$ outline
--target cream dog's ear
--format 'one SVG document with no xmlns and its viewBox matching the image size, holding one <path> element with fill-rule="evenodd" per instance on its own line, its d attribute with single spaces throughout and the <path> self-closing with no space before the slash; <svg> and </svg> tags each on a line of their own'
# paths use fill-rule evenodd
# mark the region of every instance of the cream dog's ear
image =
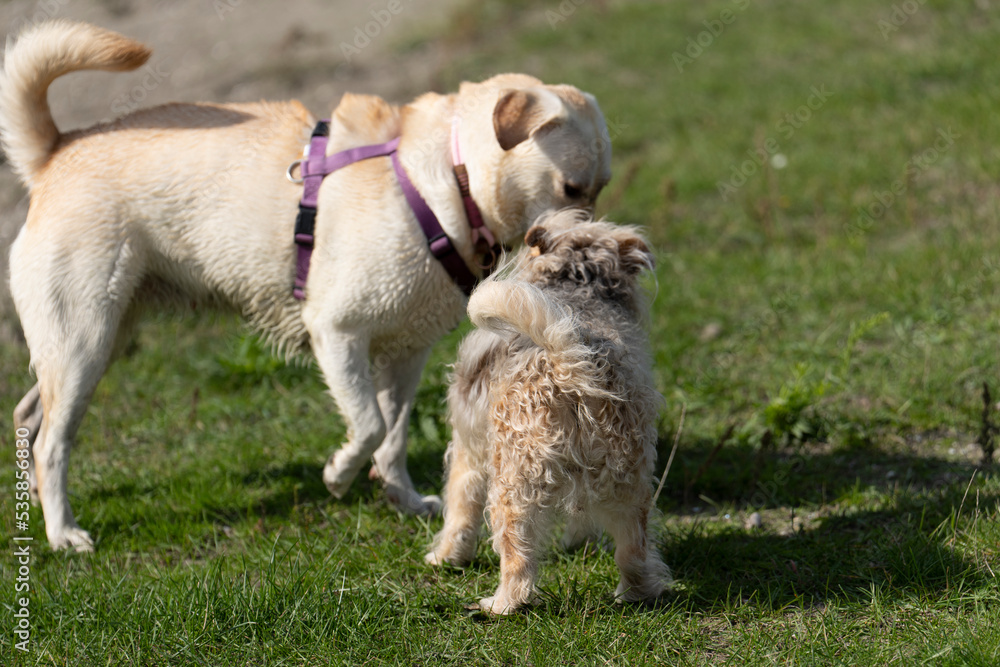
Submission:
<svg viewBox="0 0 1000 667">
<path fill-rule="evenodd" d="M 550 129 L 567 117 L 567 113 L 559 97 L 550 91 L 540 88 L 536 89 L 521 89 L 504 91 L 494 109 L 493 119 L 494 129 L 500 146 L 506 151 L 511 149 L 542 129 Z"/>
</svg>

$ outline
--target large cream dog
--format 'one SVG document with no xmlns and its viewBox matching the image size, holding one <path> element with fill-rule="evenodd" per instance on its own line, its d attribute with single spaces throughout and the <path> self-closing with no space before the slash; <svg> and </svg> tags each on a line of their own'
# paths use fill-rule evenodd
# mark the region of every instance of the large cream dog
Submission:
<svg viewBox="0 0 1000 667">
<path fill-rule="evenodd" d="M 38 382 L 15 409 L 15 423 L 31 431 L 35 477 L 51 547 L 90 549 L 91 537 L 77 525 L 67 498 L 67 467 L 71 445 L 96 385 L 143 309 L 166 300 L 235 306 L 282 349 L 292 353 L 311 348 L 348 427 L 348 441 L 328 460 L 322 477 L 333 494 L 340 496 L 370 459 L 392 502 L 412 513 L 434 512 L 441 501 L 416 494 L 406 468 L 406 431 L 415 389 L 431 345 L 463 317 L 466 298 L 434 257 L 398 185 L 388 157 L 359 162 L 326 178 L 319 192 L 316 242 L 304 302 L 291 296 L 296 261 L 293 228 L 302 187 L 286 181 L 285 171 L 306 145 L 315 120 L 298 102 L 243 104 L 173 104 L 142 110 L 112 122 L 62 134 L 55 126 L 47 102 L 47 89 L 54 78 L 79 69 L 132 70 L 144 63 L 150 52 L 137 42 L 90 25 L 54 21 L 27 30 L 8 51 L 0 84 L 0 133 L 10 162 L 31 193 L 30 214 L 11 250 L 11 289 Z M 571 86 L 548 86 L 526 75 L 501 75 L 478 84 L 463 83 L 457 95 L 426 94 L 400 109 L 370 97 L 346 97 L 333 116 L 328 153 L 402 136 L 398 154 L 410 177 L 473 272 L 482 274 L 452 167 L 449 145 L 453 121 L 473 194 L 487 226 L 499 241 L 516 243 L 539 212 L 567 206 L 590 206 L 609 178 L 610 150 L 605 123 L 594 99 Z"/>
</svg>

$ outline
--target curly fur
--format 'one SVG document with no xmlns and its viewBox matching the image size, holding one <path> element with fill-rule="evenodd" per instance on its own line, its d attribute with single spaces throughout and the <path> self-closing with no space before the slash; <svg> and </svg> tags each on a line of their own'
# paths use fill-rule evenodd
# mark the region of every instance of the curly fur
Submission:
<svg viewBox="0 0 1000 667">
<path fill-rule="evenodd" d="M 636 228 L 583 220 L 580 213 L 565 211 L 542 220 L 526 234 L 526 246 L 499 275 L 479 287 L 469 302 L 469 314 L 478 329 L 462 342 L 449 397 L 454 436 L 447 455 L 448 478 L 445 490 L 445 524 L 426 559 L 429 563 L 465 565 L 473 558 L 484 509 L 488 503 L 494 549 L 501 555 L 501 583 L 494 596 L 480 601 L 483 610 L 504 615 L 530 600 L 534 592 L 539 550 L 557 511 L 570 517 L 569 542 L 587 538 L 593 526 L 601 526 L 616 540 L 615 558 L 622 576 L 615 595 L 629 601 L 658 597 L 670 582 L 670 573 L 649 541 L 647 524 L 656 441 L 655 419 L 663 399 L 653 386 L 647 340 L 642 327 L 648 304 L 636 279 L 654 260 Z"/>
</svg>

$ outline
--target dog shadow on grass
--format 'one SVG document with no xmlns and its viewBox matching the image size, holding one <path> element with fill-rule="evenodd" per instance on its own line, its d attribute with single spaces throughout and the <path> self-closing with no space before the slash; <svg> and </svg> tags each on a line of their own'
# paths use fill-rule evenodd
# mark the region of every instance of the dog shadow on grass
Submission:
<svg viewBox="0 0 1000 667">
<path fill-rule="evenodd" d="M 333 498 L 322 480 L 323 462 L 288 462 L 249 472 L 242 481 L 248 486 L 262 486 L 267 489 L 257 506 L 260 515 L 290 519 L 303 505 L 321 506 L 329 510 L 356 508 L 359 502 L 387 504 L 379 482 L 368 478 L 370 466 L 365 466 L 356 478 L 345 496 L 339 499 Z M 411 448 L 408 457 L 408 469 L 419 492 L 426 495 L 439 493 L 443 483 L 443 448 L 425 445 Z M 219 507 L 214 510 L 222 517 L 231 515 L 246 516 L 246 508 L 231 508 Z"/>
<path fill-rule="evenodd" d="M 822 605 L 827 600 L 867 601 L 876 593 L 898 598 L 984 584 L 987 578 L 982 555 L 969 548 L 965 533 L 952 522 L 958 512 L 967 520 L 980 510 L 992 511 L 1000 500 L 994 486 L 971 485 L 976 466 L 928 454 L 888 452 L 873 448 L 775 450 L 762 457 L 755 449 L 736 446 L 721 449 L 710 470 L 696 474 L 714 445 L 706 442 L 680 453 L 659 505 L 665 530 L 660 539 L 663 556 L 682 585 L 673 597 L 677 604 L 713 609 L 742 602 L 774 609 L 792 606 Z M 975 477 L 982 483 L 982 470 Z"/>
<path fill-rule="evenodd" d="M 126 479 L 116 477 L 87 492 L 80 518 L 82 525 L 89 526 L 100 542 L 102 537 L 114 540 L 118 536 L 150 526 L 150 532 L 159 532 L 154 524 L 170 524 L 172 532 L 210 535 L 220 530 L 255 524 L 268 530 L 284 524 L 313 524 L 318 516 L 347 512 L 356 514 L 359 502 L 378 512 L 396 513 L 389 504 L 379 482 L 368 478 L 368 465 L 360 472 L 346 495 L 338 499 L 332 496 L 322 480 L 324 460 L 299 459 L 273 462 L 265 467 L 226 471 L 227 481 L 217 480 L 215 487 L 204 487 L 204 483 L 187 491 L 184 502 L 177 502 L 174 482 L 159 475 L 138 474 Z M 443 447 L 422 443 L 411 450 L 409 469 L 418 490 L 424 494 L 440 493 L 443 476 Z M 99 508 L 97 521 L 87 514 L 88 508 Z M 183 478 L 183 472 L 176 472 L 177 478 Z"/>
<path fill-rule="evenodd" d="M 720 449 L 709 467 L 699 472 L 715 445 L 708 441 L 687 444 L 679 451 L 657 506 L 661 513 L 655 520 L 658 543 L 680 586 L 654 608 L 717 610 L 743 605 L 767 608 L 820 607 L 832 600 L 865 603 L 875 594 L 894 599 L 941 593 L 959 586 L 974 587 L 987 582 L 982 552 L 971 546 L 963 527 L 978 509 L 990 513 L 1000 500 L 995 484 L 983 486 L 984 471 L 969 486 L 975 467 L 971 462 L 951 460 L 931 453 L 886 451 L 876 448 L 833 448 L 807 445 L 764 452 L 737 444 Z M 377 483 L 368 479 L 364 469 L 344 499 L 332 499 L 322 480 L 323 461 L 298 459 L 246 472 L 232 481 L 251 490 L 242 498 L 172 508 L 185 531 L 204 532 L 207 539 L 222 527 L 259 524 L 264 531 L 289 523 L 305 526 L 322 520 L 321 514 L 356 513 L 360 503 L 377 512 L 393 513 Z M 441 490 L 443 445 L 415 441 L 408 464 L 418 489 L 425 494 Z M 151 496 L 159 505 L 171 492 L 162 480 L 144 479 L 91 495 L 91 501 Z M 145 510 L 106 516 L 94 526 L 99 537 L 123 534 L 145 514 Z M 472 572 L 497 576 L 495 560 L 482 549 Z M 754 511 L 761 515 L 760 528 L 746 524 Z M 950 520 L 958 513 L 964 520 L 957 530 Z"/>
</svg>

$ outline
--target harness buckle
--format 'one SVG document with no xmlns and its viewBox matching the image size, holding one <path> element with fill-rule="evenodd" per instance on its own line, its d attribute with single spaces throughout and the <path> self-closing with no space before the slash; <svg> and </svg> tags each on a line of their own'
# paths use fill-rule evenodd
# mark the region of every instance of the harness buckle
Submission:
<svg viewBox="0 0 1000 667">
<path fill-rule="evenodd" d="M 296 219 L 294 231 L 294 239 L 297 244 L 306 244 L 311 247 L 315 230 L 315 222 L 317 210 L 314 208 L 306 206 L 300 204 L 299 211 Z"/>
</svg>

